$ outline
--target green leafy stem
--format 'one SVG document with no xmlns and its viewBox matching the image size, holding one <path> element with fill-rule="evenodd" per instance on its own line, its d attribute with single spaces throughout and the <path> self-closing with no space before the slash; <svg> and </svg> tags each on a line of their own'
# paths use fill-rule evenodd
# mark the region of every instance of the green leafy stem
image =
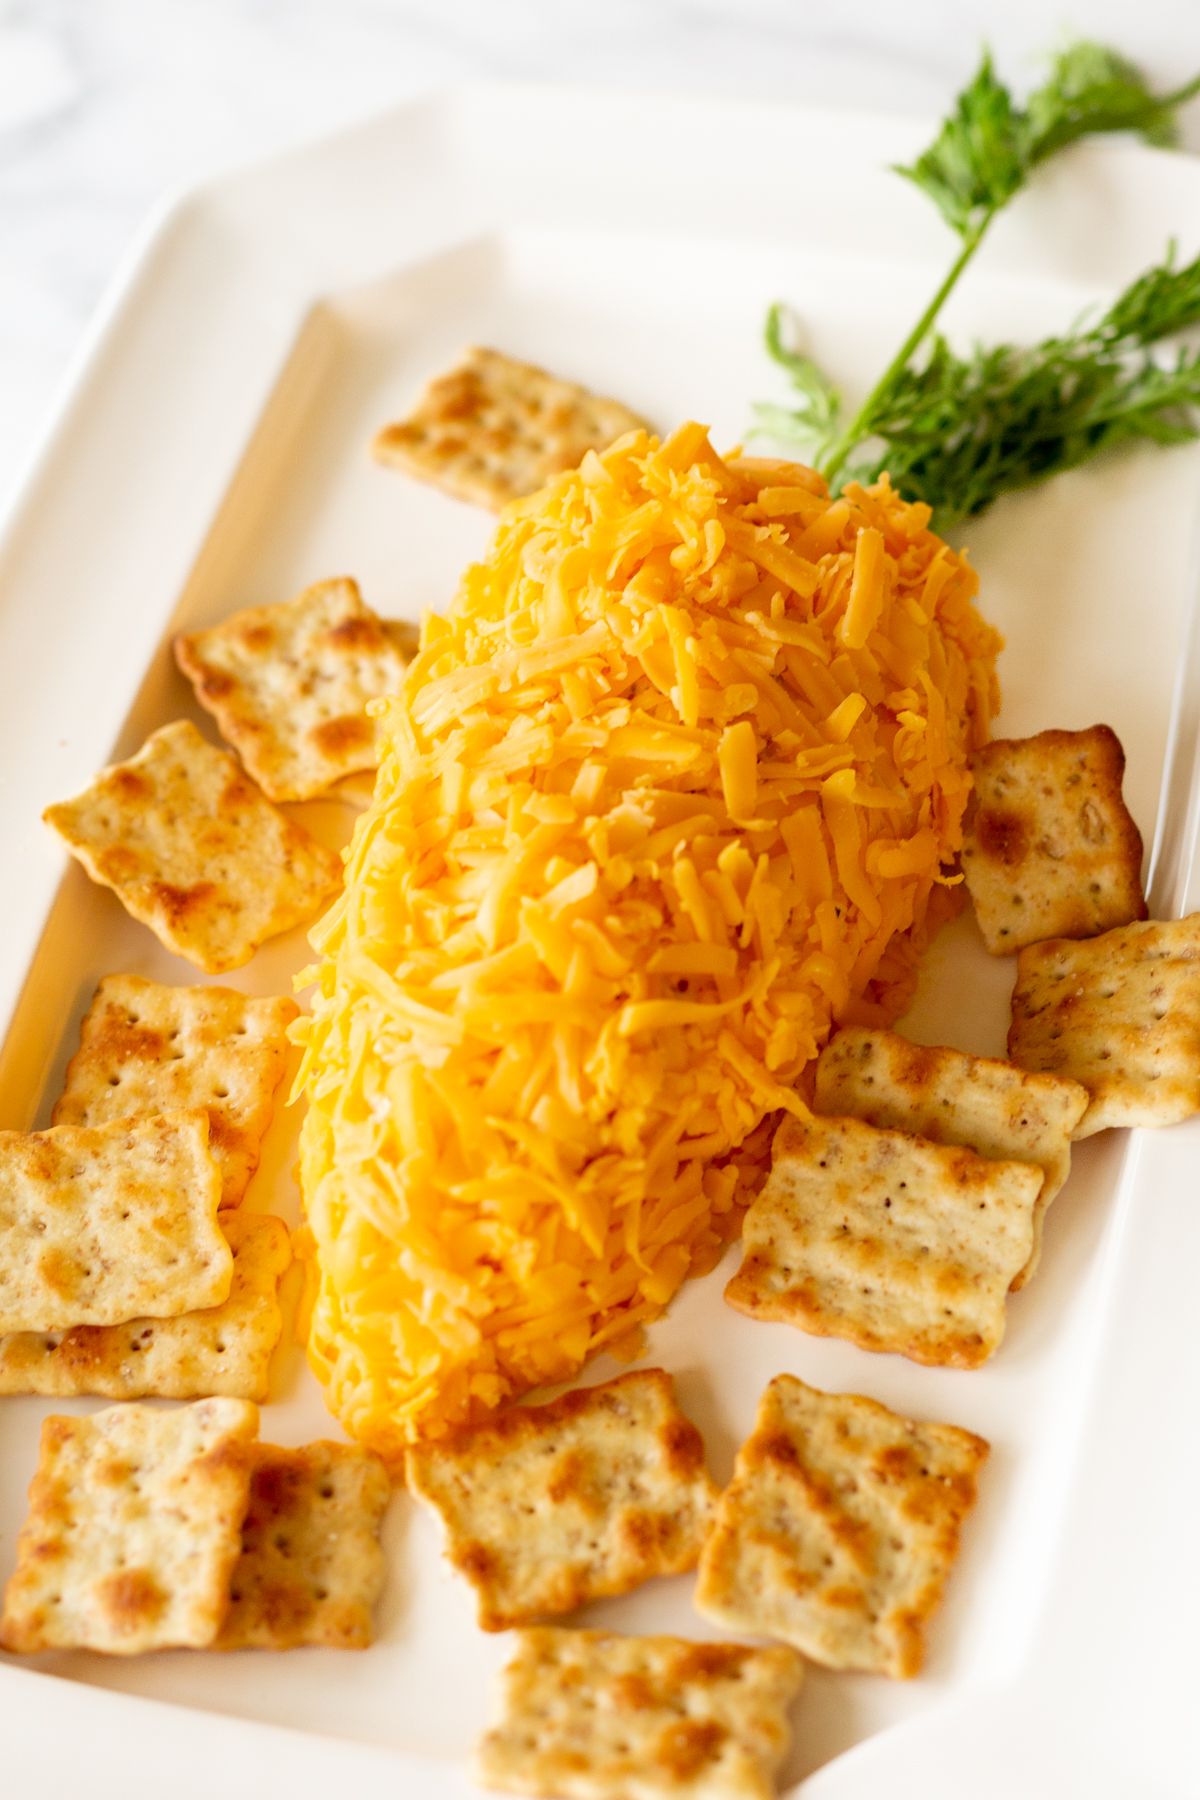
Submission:
<svg viewBox="0 0 1200 1800">
<path fill-rule="evenodd" d="M 1055 56 L 1047 80 L 1020 107 L 996 76 L 988 54 L 928 149 L 901 173 L 932 199 L 960 242 L 947 274 L 877 382 L 848 423 L 842 423 L 842 396 L 812 359 L 787 341 L 785 308 L 773 305 L 766 322 L 766 350 L 788 375 L 796 396 L 790 406 L 756 406 L 754 431 L 806 451 L 834 487 L 849 479 L 874 480 L 885 468 L 905 496 L 929 502 L 941 529 L 982 511 L 1003 493 L 1041 481 L 1120 442 L 1141 439 L 1169 445 L 1196 437 L 1200 390 L 1200 352 L 1180 348 L 1169 365 L 1156 360 L 1151 348 L 1200 321 L 1200 260 L 1177 267 L 1173 245 L 1161 263 L 1138 278 L 1101 317 L 1034 346 L 980 346 L 960 357 L 934 328 L 941 312 L 996 218 L 1044 161 L 1083 137 L 1127 130 L 1160 147 L 1174 143 L 1178 110 L 1200 90 L 1200 75 L 1168 94 L 1155 95 L 1128 61 L 1102 46 L 1081 42 Z"/>
</svg>

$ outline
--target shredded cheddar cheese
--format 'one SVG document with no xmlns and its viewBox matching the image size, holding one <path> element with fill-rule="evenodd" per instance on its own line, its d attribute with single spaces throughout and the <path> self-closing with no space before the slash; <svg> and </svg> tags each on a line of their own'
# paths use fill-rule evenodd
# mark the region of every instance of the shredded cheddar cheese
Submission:
<svg viewBox="0 0 1200 1800">
<path fill-rule="evenodd" d="M 379 710 L 384 750 L 373 803 L 357 824 L 342 898 L 315 931 L 314 1004 L 304 1028 L 302 1180 L 312 1258 L 310 1358 L 347 1430 L 389 1454 L 533 1386 L 569 1378 L 593 1350 L 625 1340 L 666 1305 L 687 1275 L 709 1268 L 736 1229 L 780 1111 L 800 1107 L 794 1085 L 838 1018 L 893 1018 L 908 995 L 918 950 L 949 907 L 972 749 L 988 737 L 999 639 L 974 610 L 975 574 L 884 481 L 830 501 L 819 477 L 793 464 L 716 456 L 702 427 L 687 424 L 663 444 L 638 432 L 506 512 L 486 560 L 468 570 L 446 617 L 428 617 L 402 693 Z"/>
</svg>

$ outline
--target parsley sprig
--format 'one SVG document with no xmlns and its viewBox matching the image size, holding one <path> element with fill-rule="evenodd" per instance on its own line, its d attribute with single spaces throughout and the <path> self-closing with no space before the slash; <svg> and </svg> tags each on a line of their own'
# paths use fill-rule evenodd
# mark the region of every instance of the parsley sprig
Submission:
<svg viewBox="0 0 1200 1800">
<path fill-rule="evenodd" d="M 772 306 L 766 324 L 767 352 L 786 370 L 796 394 L 791 406 L 758 406 L 755 430 L 803 447 L 830 481 L 875 478 L 885 467 L 905 496 L 930 502 L 941 528 L 986 509 L 1001 494 L 1045 479 L 1119 443 L 1141 438 L 1164 444 L 1187 441 L 1200 431 L 1200 353 L 1185 348 L 1161 363 L 1151 348 L 1200 321 L 1200 259 L 1178 268 L 1171 248 L 1162 263 L 1137 279 L 1100 318 L 1032 347 L 978 347 L 961 357 L 935 329 L 937 317 L 995 219 L 1043 161 L 1085 136 L 1128 130 L 1159 146 L 1174 142 L 1177 110 L 1200 89 L 1200 76 L 1164 96 L 1152 93 L 1132 64 L 1109 49 L 1081 42 L 1054 57 L 1046 81 L 1019 107 L 986 56 L 929 148 L 899 172 L 929 196 L 959 240 L 959 250 L 938 288 L 877 383 L 847 424 L 842 421 L 842 397 L 812 359 L 786 342 L 784 308 Z"/>
</svg>

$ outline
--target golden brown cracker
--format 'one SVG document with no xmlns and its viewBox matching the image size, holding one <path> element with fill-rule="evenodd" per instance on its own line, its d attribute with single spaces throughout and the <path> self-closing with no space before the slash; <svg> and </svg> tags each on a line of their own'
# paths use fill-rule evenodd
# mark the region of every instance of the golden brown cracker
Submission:
<svg viewBox="0 0 1200 1800">
<path fill-rule="evenodd" d="M 203 1111 L 130 1118 L 94 1128 L 62 1126 L 35 1133 L 0 1132 L 0 1333 L 67 1329 L 78 1324 L 113 1325 L 133 1318 L 170 1316 L 223 1302 L 229 1295 L 233 1268 L 229 1246 L 216 1221 L 221 1182 L 208 1148 L 208 1118 Z"/>
<path fill-rule="evenodd" d="M 213 1642 L 228 1606 L 230 1576 L 237 1560 L 249 1486 L 249 1448 L 257 1428 L 257 1409 L 248 1402 L 221 1398 L 171 1410 L 122 1405 L 81 1418 L 49 1417 L 43 1424 L 39 1462 L 0 1623 L 0 1644 L 10 1652 L 84 1648 L 124 1656 L 174 1646 L 205 1647 Z"/>
<path fill-rule="evenodd" d="M 148 1396 L 181 1400 L 220 1395 L 266 1402 L 270 1362 L 283 1328 L 277 1286 L 291 1259 L 290 1238 L 285 1222 L 275 1217 L 246 1213 L 225 1213 L 219 1220 L 233 1256 L 232 1286 L 228 1298 L 218 1305 L 168 1318 L 137 1318 L 115 1326 L 76 1326 L 62 1332 L 26 1331 L 0 1336 L 0 1394 L 36 1394 L 59 1398 L 89 1393 L 123 1401 Z"/>
<path fill-rule="evenodd" d="M 489 348 L 471 348 L 453 369 L 431 381 L 409 418 L 381 429 L 374 442 L 375 457 L 464 500 L 498 511 L 509 501 L 535 492 L 556 473 L 576 467 L 588 449 L 601 451 L 626 432 L 644 427 L 644 421 L 624 405 Z"/>
<path fill-rule="evenodd" d="M 312 1645 L 348 1649 L 366 1648 L 373 1640 L 373 1609 L 382 1587 L 385 1565 L 378 1537 L 390 1495 L 390 1481 L 381 1459 L 358 1447 L 320 1441 L 295 1450 L 260 1444 L 254 1447 L 249 1505 L 242 1529 L 242 1549 L 231 1577 L 229 1610 L 217 1640 L 217 1649 L 260 1648 L 280 1650 Z"/>
<path fill-rule="evenodd" d="M 477 1749 L 474 1772 L 485 1786 L 518 1793 L 561 1796 L 561 1800 L 674 1800 L 690 1795 L 702 1800 L 772 1800 L 775 1775 L 789 1744 L 788 1709 L 803 1680 L 804 1661 L 788 1647 L 754 1648 L 732 1643 L 699 1643 L 671 1637 L 636 1637 L 544 1627 L 519 1631 L 513 1656 L 503 1672 L 500 1715 Z"/>
<path fill-rule="evenodd" d="M 962 858 L 964 874 L 988 951 L 1003 955 L 1050 937 L 1087 937 L 1147 916 L 1141 882 L 1142 840 L 1121 795 L 1125 761 L 1119 739 L 1107 725 L 1080 731 L 1049 730 L 1022 740 L 995 740 L 976 752 L 972 760 L 975 796 L 967 824 Z"/>
<path fill-rule="evenodd" d="M 417 623 L 407 620 L 386 619 L 382 621 L 383 627 L 399 656 L 405 665 L 418 654 L 420 647 L 421 628 Z"/>
<path fill-rule="evenodd" d="M 210 629 L 178 636 L 174 645 L 177 663 L 253 778 L 272 801 L 300 801 L 322 793 L 347 775 L 377 766 L 376 726 L 367 713 L 368 702 L 399 691 L 406 664 L 390 631 L 364 603 L 353 580 L 337 579 L 314 584 L 291 601 L 241 610 Z"/>
<path fill-rule="evenodd" d="M 919 1046 L 890 1031 L 863 1027 L 839 1030 L 825 1047 L 816 1064 L 814 1109 L 825 1116 L 851 1116 L 881 1128 L 901 1130 L 937 1143 L 964 1146 L 987 1158 L 1037 1164 L 1046 1177 L 1034 1210 L 1034 1242 L 1029 1260 L 1014 1280 L 1014 1289 L 1023 1286 L 1038 1266 L 1044 1214 L 1069 1174 L 1071 1136 L 1088 1104 L 1088 1093 L 1077 1083 L 1054 1076 L 1029 1073 L 1001 1060 L 974 1056 L 951 1048 Z"/>
<path fill-rule="evenodd" d="M 1074 1134 L 1081 1138 L 1114 1126 L 1169 1125 L 1200 1111 L 1200 913 L 1180 920 L 1137 922 L 1085 941 L 1053 940 L 1024 948 L 1019 955 L 1008 1042 L 1009 1054 L 1020 1067 L 1074 1079 L 1087 1089 L 1091 1102 Z"/>
<path fill-rule="evenodd" d="M 961 1523 L 975 1502 L 978 1473 L 989 1452 L 986 1441 L 954 1426 L 913 1422 L 862 1396 L 824 1393 L 785 1373 L 770 1383 L 761 1400 L 753 1432 L 739 1452 L 732 1483 L 722 1496 L 713 1529 L 702 1552 L 696 1601 L 701 1614 L 727 1628 L 783 1640 L 825 1666 L 911 1677 L 923 1662 L 925 1625 L 939 1603 L 959 1546 Z"/>
<path fill-rule="evenodd" d="M 730 1304 L 754 1317 L 788 1322 L 814 1334 L 842 1337 L 866 1349 L 901 1353 L 920 1363 L 975 1368 L 994 1352 L 1004 1335 L 1006 1294 L 1033 1249 L 1033 1211 L 1043 1182 L 1041 1169 L 1022 1163 L 989 1161 L 966 1149 L 936 1145 L 900 1132 L 881 1131 L 856 1119 L 786 1119 L 776 1138 L 771 1174 L 745 1217 L 742 1266 L 724 1291 Z"/>
<path fill-rule="evenodd" d="M 43 816 L 95 881 L 112 888 L 131 915 L 150 927 L 167 948 L 211 973 L 223 972 L 247 963 L 260 943 L 309 919 L 340 882 L 341 860 L 273 806 L 246 777 L 232 755 L 209 744 L 189 721 L 177 721 L 153 733 L 133 758 L 103 770 L 80 796 L 46 808 Z"/>
<path fill-rule="evenodd" d="M 480 1627 L 492 1631 L 571 1610 L 594 1598 L 624 1593 L 653 1576 L 683 1572 L 694 1567 L 717 1493 L 705 1468 L 703 1442 L 677 1405 L 671 1379 L 659 1369 L 637 1371 L 541 1406 L 517 1407 L 484 1424 L 408 1450 L 407 1479 L 413 1494 L 435 1509 L 445 1525 L 448 1557 L 477 1590 Z"/>
<path fill-rule="evenodd" d="M 67 1069 L 64 1090 L 53 1111 L 54 1124 L 93 1126 L 132 1114 L 203 1108 L 210 1118 L 209 1145 L 222 1177 L 221 1207 L 238 1206 L 259 1159 L 260 1147 L 274 1110 L 274 1096 L 285 1069 L 288 1051 L 287 1028 L 299 1011 L 290 998 L 249 998 L 227 987 L 171 987 L 132 975 L 111 975 L 102 980 L 82 1024 L 80 1045 Z"/>
</svg>

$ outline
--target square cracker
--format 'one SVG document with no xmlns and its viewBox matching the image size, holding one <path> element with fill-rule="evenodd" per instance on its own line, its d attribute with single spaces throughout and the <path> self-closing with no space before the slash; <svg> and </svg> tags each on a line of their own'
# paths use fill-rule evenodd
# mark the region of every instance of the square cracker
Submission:
<svg viewBox="0 0 1200 1800">
<path fill-rule="evenodd" d="M 445 1525 L 448 1559 L 476 1588 L 480 1627 L 491 1632 L 574 1609 L 592 1599 L 625 1593 L 649 1578 L 694 1568 L 717 1494 L 705 1467 L 703 1440 L 676 1404 L 671 1378 L 659 1369 L 636 1371 L 595 1387 L 573 1391 L 546 1405 L 513 1408 L 494 1420 L 407 1451 L 407 1479 L 413 1494 L 435 1509 Z"/>
<path fill-rule="evenodd" d="M 208 1116 L 199 1110 L 123 1120 L 95 1128 L 62 1126 L 35 1133 L 0 1132 L 0 1333 L 67 1329 L 78 1324 L 111 1325 L 142 1316 L 165 1317 L 221 1303 L 229 1297 L 232 1277 L 231 1250 L 216 1221 L 221 1182 L 208 1148 Z"/>
<path fill-rule="evenodd" d="M 166 1319 L 139 1318 L 111 1326 L 76 1326 L 64 1332 L 18 1332 L 0 1336 L 0 1394 L 30 1393 L 61 1398 L 85 1393 L 126 1400 L 147 1396 L 181 1400 L 220 1395 L 266 1402 L 270 1360 L 283 1330 L 277 1285 L 291 1260 L 290 1236 L 282 1219 L 263 1215 L 227 1213 L 219 1220 L 234 1258 L 230 1297 L 216 1306 Z"/>
<path fill-rule="evenodd" d="M 624 405 L 490 349 L 475 347 L 452 369 L 430 383 L 409 418 L 383 428 L 373 443 L 375 457 L 462 499 L 498 511 L 508 502 L 535 492 L 554 475 L 577 466 L 588 449 L 602 451 L 628 431 L 644 428 L 645 422 Z"/>
<path fill-rule="evenodd" d="M 1141 881 L 1142 840 L 1121 796 L 1125 757 L 1115 733 L 1103 724 L 1079 732 L 1048 730 L 1025 740 L 993 740 L 972 757 L 976 801 L 967 823 L 961 864 L 987 950 L 1003 955 L 1049 937 L 1087 937 L 1147 916 Z"/>
<path fill-rule="evenodd" d="M 923 1660 L 925 1624 L 937 1606 L 958 1550 L 961 1524 L 976 1499 L 977 1474 L 989 1452 L 987 1441 L 954 1426 L 911 1422 L 869 1398 L 820 1392 L 787 1373 L 772 1380 L 761 1399 L 753 1432 L 738 1454 L 733 1481 L 722 1497 L 712 1532 L 702 1554 L 695 1604 L 704 1616 L 730 1629 L 781 1639 L 821 1664 L 906 1678 L 918 1674 Z"/>
<path fill-rule="evenodd" d="M 855 1117 L 877 1127 L 900 1130 L 939 1143 L 964 1146 L 989 1159 L 1019 1161 L 1041 1166 L 1045 1179 L 1033 1213 L 1034 1240 L 1029 1259 L 1012 1285 L 1021 1288 L 1035 1271 L 1040 1255 L 1044 1213 L 1069 1176 L 1071 1136 L 1088 1104 L 1088 1092 L 1077 1083 L 1051 1075 L 1032 1074 L 1001 1060 L 974 1056 L 951 1048 L 920 1046 L 884 1029 L 850 1028 L 839 1031 L 824 1048 L 816 1064 L 814 1110 L 823 1115 Z"/>
<path fill-rule="evenodd" d="M 223 972 L 248 962 L 260 943 L 309 919 L 340 882 L 342 861 L 274 807 L 245 776 L 232 755 L 209 744 L 189 721 L 177 721 L 153 733 L 133 759 L 104 769 L 81 795 L 47 808 L 43 815 L 94 880 L 113 889 L 131 915 L 150 926 L 166 947 L 209 972 Z"/>
<path fill-rule="evenodd" d="M 383 1463 L 368 1450 L 321 1441 L 295 1450 L 260 1444 L 254 1447 L 249 1504 L 242 1529 L 242 1549 L 230 1581 L 230 1607 L 216 1642 L 217 1649 L 264 1648 L 279 1650 L 311 1645 L 350 1649 L 367 1648 L 373 1637 L 372 1610 L 382 1588 L 385 1569 L 379 1534 L 390 1495 L 390 1481 Z"/>
<path fill-rule="evenodd" d="M 64 1090 L 53 1110 L 54 1124 L 94 1126 L 131 1114 L 203 1108 L 209 1116 L 209 1147 L 222 1177 L 221 1207 L 238 1206 L 258 1162 L 261 1143 L 273 1115 L 275 1091 L 285 1071 L 288 1050 L 287 1029 L 299 1010 L 289 998 L 249 998 L 231 989 L 215 987 L 176 988 L 131 975 L 114 975 L 102 979 L 81 1028 L 80 1046 L 67 1068 Z"/>
<path fill-rule="evenodd" d="M 1200 1111 L 1200 913 L 1179 920 L 1138 922 L 1085 941 L 1055 940 L 1024 948 L 1019 956 L 1008 1040 L 1009 1055 L 1024 1068 L 1066 1076 L 1084 1085 L 1092 1099 L 1074 1135 L 1081 1138 L 1111 1127 L 1174 1124 Z"/>
<path fill-rule="evenodd" d="M 744 1219 L 742 1266 L 724 1291 L 730 1304 L 754 1317 L 791 1323 L 815 1335 L 842 1337 L 868 1350 L 897 1352 L 925 1364 L 970 1368 L 987 1360 L 1003 1338 L 1007 1290 L 1029 1259 L 1033 1242 L 1033 1212 L 1043 1181 L 1042 1170 L 1029 1164 L 988 1160 L 967 1149 L 933 1144 L 904 1133 L 877 1129 L 856 1119 L 787 1118 L 775 1138 L 772 1172 Z"/>
<path fill-rule="evenodd" d="M 0 1622 L 0 1645 L 13 1652 L 84 1648 L 123 1656 L 176 1646 L 206 1647 L 213 1642 L 228 1606 L 229 1580 L 238 1555 L 249 1486 L 249 1449 L 257 1428 L 257 1409 L 247 1401 L 219 1398 L 172 1410 L 123 1405 L 84 1417 L 49 1417 L 43 1423 L 39 1461 Z"/>
<path fill-rule="evenodd" d="M 241 610 L 211 629 L 176 637 L 174 649 L 178 666 L 194 685 L 199 702 L 213 715 L 224 738 L 235 748 L 250 774 L 272 801 L 299 801 L 319 795 L 348 774 L 377 767 L 376 726 L 365 710 L 369 701 L 399 691 L 406 664 L 391 634 L 363 601 L 353 580 L 335 579 L 311 586 L 292 601 Z"/>
<path fill-rule="evenodd" d="M 667 1636 L 639 1637 L 544 1627 L 520 1631 L 514 1655 L 503 1671 L 501 1713 L 476 1750 L 475 1775 L 484 1785 L 509 1792 L 561 1796 L 563 1800 L 672 1800 L 689 1795 L 706 1800 L 772 1800 L 775 1773 L 790 1743 L 787 1711 L 803 1680 L 803 1659 L 786 1647 L 754 1648 L 732 1643 L 698 1643 Z"/>
</svg>

